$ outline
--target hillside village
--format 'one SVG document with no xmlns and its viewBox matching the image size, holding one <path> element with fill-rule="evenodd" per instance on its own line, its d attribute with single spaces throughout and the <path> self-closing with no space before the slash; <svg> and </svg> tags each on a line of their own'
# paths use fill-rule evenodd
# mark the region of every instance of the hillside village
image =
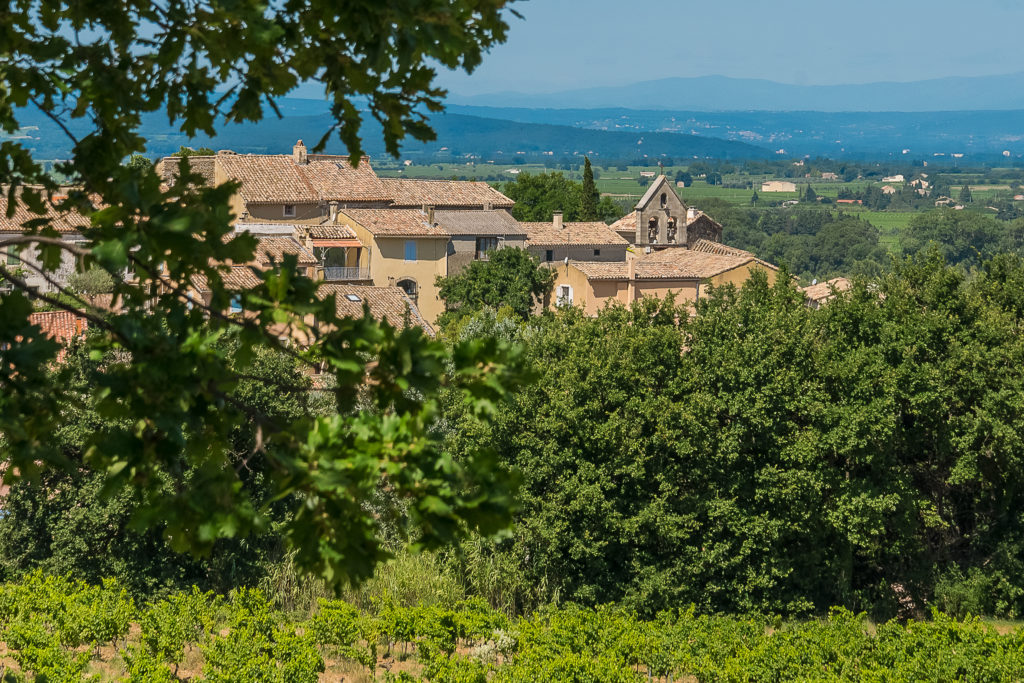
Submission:
<svg viewBox="0 0 1024 683">
<path fill-rule="evenodd" d="M 289 154 L 238 154 L 224 149 L 214 155 L 188 157 L 189 170 L 211 186 L 233 180 L 240 185 L 231 202 L 235 233 L 249 233 L 259 240 L 255 258 L 251 263 L 224 263 L 227 286 L 242 291 L 259 283 L 258 272 L 274 267 L 287 255 L 295 256 L 300 271 L 321 282 L 321 296 L 334 295 L 339 315 L 359 315 L 365 304 L 373 317 L 396 326 L 416 325 L 432 336 L 445 305 L 438 293 L 437 278 L 453 275 L 499 248 L 523 248 L 556 273 L 553 293 L 543 306 L 575 305 L 592 316 L 611 302 L 627 304 L 643 297 L 675 296 L 680 303 L 695 302 L 709 285 L 741 284 L 758 270 L 773 281 L 778 268 L 742 250 L 721 243 L 722 226 L 711 217 L 683 202 L 664 174 L 654 180 L 631 212 L 614 223 L 564 221 L 559 211 L 547 222 L 518 222 L 512 215 L 513 201 L 489 184 L 475 181 L 379 178 L 365 156 L 354 167 L 347 156 L 311 154 L 300 139 Z M 63 268 L 44 277 L 37 264 L 38 254 L 28 249 L 3 255 L 9 265 L 24 266 L 27 281 L 42 293 L 59 290 L 75 270 L 74 259 L 65 252 Z M 82 332 L 86 325 L 82 318 L 69 324 L 67 312 L 36 313 L 34 320 L 60 339 Z M 82 241 L 83 216 L 60 215 L 54 224 L 64 241 Z M 21 234 L 24 224 L 36 217 L 20 206 L 15 215 L 0 222 L 0 233 Z M 183 158 L 166 156 L 155 165 L 168 187 L 179 175 Z M 199 278 L 188 284 L 188 296 L 210 301 L 207 284 Z M 830 288 L 808 288 L 812 306 L 829 295 Z M 242 313 L 234 304 L 225 314 Z"/>
</svg>

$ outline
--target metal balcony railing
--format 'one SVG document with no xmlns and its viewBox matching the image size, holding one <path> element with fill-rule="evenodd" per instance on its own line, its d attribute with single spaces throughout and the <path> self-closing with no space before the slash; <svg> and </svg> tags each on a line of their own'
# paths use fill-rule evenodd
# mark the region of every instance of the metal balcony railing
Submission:
<svg viewBox="0 0 1024 683">
<path fill-rule="evenodd" d="M 341 267 L 333 266 L 333 267 L 323 267 L 324 279 L 327 281 L 343 281 L 370 280 L 369 268 L 361 267 Z"/>
</svg>

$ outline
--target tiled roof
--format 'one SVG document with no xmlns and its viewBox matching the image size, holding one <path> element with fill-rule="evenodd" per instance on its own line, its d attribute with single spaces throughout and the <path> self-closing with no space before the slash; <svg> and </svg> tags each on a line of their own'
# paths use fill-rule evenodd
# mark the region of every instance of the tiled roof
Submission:
<svg viewBox="0 0 1024 683">
<path fill-rule="evenodd" d="M 356 239 L 356 234 L 349 226 L 342 224 L 324 224 L 326 225 L 310 226 L 304 229 L 308 230 L 310 237 L 315 240 L 326 239 Z"/>
<path fill-rule="evenodd" d="M 627 214 L 609 226 L 610 229 L 619 232 L 626 232 L 635 234 L 637 215 L 635 211 L 634 211 Z"/>
<path fill-rule="evenodd" d="M 348 225 L 329 223 L 329 218 L 325 216 L 321 219 L 287 220 L 276 220 L 246 219 L 236 221 L 234 225 L 236 232 L 246 232 L 259 236 L 293 236 L 300 239 L 307 233 L 314 239 L 356 239 L 355 233 Z"/>
<path fill-rule="evenodd" d="M 79 336 L 84 335 L 88 327 L 88 319 L 63 310 L 57 311 L 34 312 L 29 315 L 29 323 L 40 327 L 44 335 L 58 342 L 65 343 Z"/>
<path fill-rule="evenodd" d="M 527 230 L 504 209 L 486 211 L 476 210 L 437 210 L 434 214 L 436 223 L 451 235 L 508 235 L 525 236 Z"/>
<path fill-rule="evenodd" d="M 391 236 L 400 237 L 404 236 L 449 237 L 448 232 L 440 227 L 428 223 L 426 214 L 418 209 L 343 209 L 340 213 L 363 227 L 373 235 L 386 237 Z"/>
<path fill-rule="evenodd" d="M 696 214 L 692 217 L 688 217 L 685 223 L 686 226 L 690 226 L 701 221 L 707 222 L 720 229 L 722 225 L 716 221 L 702 211 L 696 211 Z"/>
<path fill-rule="evenodd" d="M 691 251 L 704 253 L 753 257 L 754 255 L 750 252 L 705 239 L 700 239 L 690 246 Z"/>
<path fill-rule="evenodd" d="M 233 266 L 226 272 L 220 273 L 226 289 L 240 291 L 254 288 L 262 282 L 261 278 L 255 273 L 253 268 L 249 266 Z M 205 292 L 210 291 L 209 285 L 207 279 L 201 275 L 195 275 L 191 281 L 193 287 L 200 292 Z"/>
<path fill-rule="evenodd" d="M 386 321 L 394 327 L 404 327 L 407 316 L 411 325 L 420 327 L 430 336 L 434 336 L 434 330 L 421 316 L 415 304 L 400 287 L 371 286 L 344 284 L 321 284 L 317 291 L 319 296 L 323 298 L 335 294 L 337 316 L 362 317 L 364 301 L 369 306 L 371 315 L 379 321 Z"/>
<path fill-rule="evenodd" d="M 437 207 L 482 207 L 488 203 L 494 208 L 510 208 L 515 204 L 512 200 L 485 182 L 477 181 L 427 180 L 396 178 L 381 178 L 382 183 L 391 196 L 395 207 L 421 207 L 428 204 Z"/>
<path fill-rule="evenodd" d="M 525 228 L 527 235 L 527 243 L 531 246 L 558 246 L 562 245 L 595 246 L 628 246 L 629 242 L 623 238 L 607 225 L 601 222 L 566 222 L 561 229 L 556 228 L 552 222 L 525 222 L 520 224 Z"/>
<path fill-rule="evenodd" d="M 215 184 L 217 155 L 194 155 L 188 157 L 190 172 L 200 174 L 209 187 Z M 155 166 L 157 172 L 166 183 L 170 184 L 179 174 L 182 157 L 170 156 L 159 160 Z"/>
<path fill-rule="evenodd" d="M 569 261 L 569 263 L 583 273 L 590 280 L 625 280 L 628 276 L 628 264 L 624 262 L 600 262 L 578 261 Z M 562 264 L 555 264 L 556 267 Z"/>
<path fill-rule="evenodd" d="M 295 238 L 286 236 L 277 237 L 259 236 L 255 254 L 257 263 L 264 267 L 270 267 L 272 258 L 275 263 L 281 264 L 285 254 L 295 254 L 298 258 L 297 265 L 301 267 L 316 266 L 318 262 L 314 254 Z"/>
<path fill-rule="evenodd" d="M 821 304 L 830 300 L 838 293 L 849 291 L 852 287 L 852 282 L 846 278 L 838 277 L 827 281 L 801 288 L 801 290 L 809 300 Z"/>
<path fill-rule="evenodd" d="M 671 248 L 660 251 L 656 251 L 637 260 L 637 277 L 664 277 L 669 273 L 674 272 L 681 277 L 704 279 L 712 277 L 757 260 L 752 255 L 743 256 L 731 254 L 720 254 L 700 252 L 682 248 Z M 771 264 L 760 262 L 764 265 L 774 268 Z"/>
<path fill-rule="evenodd" d="M 224 154 L 216 156 L 216 163 L 226 176 L 241 183 L 240 194 L 245 203 L 304 203 L 322 201 L 386 201 L 391 197 L 371 167 L 367 158 L 362 158 L 357 169 L 352 167 L 347 156 L 309 155 L 307 164 L 297 164 L 291 155 L 253 155 Z"/>
<path fill-rule="evenodd" d="M 59 212 L 47 203 L 47 213 L 41 216 L 29 210 L 21 201 L 17 201 L 13 217 L 7 218 L 8 199 L 6 192 L 0 193 L 0 232 L 22 232 L 26 229 L 23 227 L 26 222 L 43 218 L 49 218 L 54 229 L 61 233 L 77 232 L 90 225 L 90 221 L 78 213 L 64 212 Z"/>
</svg>

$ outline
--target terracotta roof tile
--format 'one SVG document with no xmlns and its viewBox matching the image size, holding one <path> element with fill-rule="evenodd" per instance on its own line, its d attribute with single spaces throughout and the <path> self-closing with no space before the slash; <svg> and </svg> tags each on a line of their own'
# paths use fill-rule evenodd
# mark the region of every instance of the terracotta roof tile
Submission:
<svg viewBox="0 0 1024 683">
<path fill-rule="evenodd" d="M 439 226 L 451 235 L 507 235 L 526 236 L 526 230 L 511 214 L 502 209 L 488 211 L 476 210 L 438 210 L 434 212 L 435 220 Z"/>
<path fill-rule="evenodd" d="M 438 207 L 482 207 L 489 203 L 494 208 L 510 208 L 515 204 L 512 200 L 485 182 L 476 181 L 428 180 L 397 178 L 381 178 L 382 182 L 392 197 L 394 206 L 411 208 L 426 205 Z"/>
<path fill-rule="evenodd" d="M 625 232 L 635 234 L 636 228 L 636 211 L 627 214 L 610 225 L 609 228 L 617 232 Z"/>
<path fill-rule="evenodd" d="M 552 222 L 525 222 L 521 224 L 527 233 L 527 244 L 531 246 L 554 246 L 561 245 L 628 246 L 630 243 L 607 225 L 601 222 L 566 222 L 561 229 L 556 228 Z"/>
<path fill-rule="evenodd" d="M 289 220 L 264 220 L 246 219 L 236 221 L 234 225 L 236 232 L 248 232 L 256 235 L 293 236 L 300 239 L 308 232 L 312 239 L 357 239 L 354 232 L 348 225 L 329 223 L 326 216 L 321 219 Z"/>
<path fill-rule="evenodd" d="M 449 236 L 448 232 L 436 225 L 430 225 L 427 221 L 427 216 L 420 209 L 343 209 L 340 213 L 363 227 L 373 235 L 385 237 L 419 236 L 445 238 Z"/>
<path fill-rule="evenodd" d="M 356 239 L 356 234 L 349 226 L 341 224 L 327 224 L 325 225 L 311 226 L 305 229 L 307 229 L 311 238 L 315 240 L 330 239 Z"/>
<path fill-rule="evenodd" d="M 90 221 L 79 213 L 61 212 L 46 203 L 47 212 L 41 216 L 29 210 L 21 201 L 17 202 L 13 216 L 8 219 L 7 214 L 8 201 L 6 191 L 0 194 L 0 232 L 25 232 L 24 223 L 46 217 L 50 219 L 52 227 L 59 232 L 63 233 L 78 232 L 90 225 Z"/>
<path fill-rule="evenodd" d="M 271 267 L 271 260 L 279 264 L 286 254 L 294 254 L 298 257 L 297 266 L 302 267 L 314 266 L 319 263 L 314 254 L 296 239 L 289 236 L 273 237 L 259 236 L 256 251 L 256 262 L 262 267 Z"/>
<path fill-rule="evenodd" d="M 337 315 L 341 316 L 362 317 L 364 301 L 369 306 L 371 315 L 379 321 L 386 321 L 392 326 L 402 328 L 405 324 L 407 316 L 411 325 L 420 327 L 430 336 L 434 336 L 434 330 L 421 316 L 416 306 L 401 288 L 395 287 L 355 285 L 351 284 L 321 284 L 317 291 L 319 296 L 324 298 L 332 294 L 335 295 Z"/>
<path fill-rule="evenodd" d="M 220 273 L 226 289 L 239 291 L 251 289 L 259 285 L 262 281 L 252 266 L 233 266 L 228 271 Z M 195 275 L 191 281 L 193 288 L 199 292 L 206 292 L 210 291 L 209 285 L 207 279 L 201 275 Z"/>
<path fill-rule="evenodd" d="M 208 186 L 214 186 L 216 177 L 216 162 L 217 156 L 211 155 L 194 155 L 188 157 L 190 172 L 200 174 Z M 155 169 L 165 183 L 170 184 L 176 179 L 179 173 L 182 157 L 170 156 L 159 160 L 155 165 Z"/>
<path fill-rule="evenodd" d="M 363 158 L 357 168 L 352 168 L 347 156 L 309 155 L 307 164 L 296 164 L 291 155 L 251 155 L 223 154 L 216 157 L 217 166 L 227 177 L 241 182 L 240 195 L 245 203 L 303 203 L 323 201 L 387 201 L 390 195 L 371 167 L 367 158 Z"/>
<path fill-rule="evenodd" d="M 836 294 L 848 291 L 853 287 L 852 282 L 846 278 L 838 277 L 830 280 L 805 287 L 800 288 L 801 290 L 810 301 L 820 304 L 826 303 L 833 298 Z"/>
<path fill-rule="evenodd" d="M 575 267 L 585 275 L 589 280 L 625 280 L 628 276 L 628 264 L 624 262 L 601 262 L 579 261 L 572 260 L 568 263 Z M 554 264 L 555 268 L 562 264 Z"/>
<path fill-rule="evenodd" d="M 673 270 L 681 276 L 701 279 L 713 277 L 751 262 L 756 261 L 774 269 L 772 265 L 757 260 L 751 255 L 722 254 L 701 252 L 683 248 L 669 248 L 639 257 L 637 265 L 637 277 L 644 277 L 641 273 L 648 269 L 653 273 L 669 272 Z"/>
<path fill-rule="evenodd" d="M 88 319 L 70 312 L 61 310 L 57 311 L 34 312 L 29 315 L 29 323 L 40 327 L 44 335 L 60 343 L 66 343 L 79 336 L 83 336 L 88 328 Z"/>
<path fill-rule="evenodd" d="M 725 255 L 729 255 L 753 257 L 755 255 L 750 252 L 709 240 L 705 239 L 700 239 L 690 246 L 691 250 L 696 252 Z"/>
</svg>

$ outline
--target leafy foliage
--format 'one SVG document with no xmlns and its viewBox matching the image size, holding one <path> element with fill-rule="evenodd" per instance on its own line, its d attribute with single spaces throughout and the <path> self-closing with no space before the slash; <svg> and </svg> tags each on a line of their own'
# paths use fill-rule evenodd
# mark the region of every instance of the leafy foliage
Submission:
<svg viewBox="0 0 1024 683">
<path fill-rule="evenodd" d="M 596 220 L 611 221 L 620 217 L 620 212 L 610 197 L 604 197 L 597 201 L 595 188 L 594 200 L 595 202 L 593 218 L 587 218 L 584 212 L 584 185 L 568 179 L 562 173 L 554 172 L 534 174 L 523 172 L 518 175 L 515 181 L 507 183 L 500 189 L 516 203 L 511 212 L 518 221 L 551 221 L 553 212 L 562 212 L 565 221 Z"/>
<path fill-rule="evenodd" d="M 146 164 L 121 162 L 146 150 L 138 131 L 144 114 L 162 109 L 181 133 L 213 135 L 220 122 L 257 121 L 301 81 L 319 82 L 327 92 L 334 122 L 317 147 L 336 131 L 358 164 L 362 116 L 381 122 L 386 146 L 394 155 L 402 138 L 430 139 L 427 112 L 438 111 L 443 93 L 434 83 L 436 65 L 473 70 L 488 47 L 505 40 L 505 0 L 416 1 L 338 6 L 324 0 L 269 5 L 258 0 L 174 4 L 150 1 L 75 5 L 49 0 L 31 0 L 0 14 L 1 128 L 14 132 L 24 111 L 40 110 L 74 142 L 71 158 L 54 169 L 73 187 L 66 192 L 20 140 L 0 142 L 0 186 L 5 187 L 8 217 L 20 206 L 39 216 L 24 223 L 25 234 L 1 239 L 2 247 L 37 246 L 43 272 L 54 272 L 69 253 L 84 270 L 99 267 L 111 276 L 117 311 L 109 314 L 77 296 L 74 304 L 38 291 L 2 264 L 0 276 L 16 290 L 0 297 L 0 451 L 5 480 L 90 473 L 103 497 L 126 491 L 128 516 L 135 527 L 159 528 L 172 550 L 210 554 L 219 541 L 261 532 L 276 518 L 299 566 L 337 583 L 366 577 L 387 556 L 365 504 L 381 486 L 409 502 L 410 528 L 424 547 L 442 543 L 475 526 L 493 531 L 508 522 L 508 485 L 486 459 L 450 460 L 430 436 L 441 386 L 457 386 L 484 419 L 516 379 L 502 347 L 480 339 L 450 354 L 416 330 L 397 330 L 370 319 L 338 319 L 333 298 L 320 299 L 314 282 L 301 275 L 294 258 L 285 258 L 245 292 L 224 284 L 224 264 L 251 262 L 255 245 L 250 235 L 232 236 L 230 203 L 238 184 L 207 187 L 184 156 L 178 179 L 167 184 Z M 276 350 L 328 375 L 334 401 L 332 414 L 280 421 L 235 392 L 261 355 Z M 33 300 L 66 310 L 80 308 L 93 331 L 88 352 L 97 365 L 85 382 L 63 383 L 49 372 L 59 348 L 28 322 Z M 53 439 L 69 413 L 83 407 L 95 411 L 98 423 L 67 452 L 66 441 Z M 62 241 L 53 223 L 62 216 L 79 223 L 83 242 Z M 252 451 L 241 458 L 233 446 L 240 426 L 252 426 Z M 211 300 L 190 300 L 185 288 L 198 277 L 209 285 Z M 257 462 L 266 487 L 249 485 L 247 464 Z M 275 515 L 274 504 L 288 500 L 292 515 Z M 224 314 L 236 300 L 246 312 L 238 317 Z M 309 348 L 289 348 L 292 336 L 309 341 Z"/>
<path fill-rule="evenodd" d="M 484 544 L 485 561 L 517 567 L 516 603 L 528 608 L 556 598 L 592 604 L 620 601 L 649 615 L 673 605 L 694 603 L 701 611 L 819 613 L 836 604 L 882 617 L 922 610 L 941 585 L 945 603 L 958 612 L 978 608 L 1013 617 L 1024 613 L 1018 509 L 1022 509 L 1019 486 L 1024 385 L 1019 329 L 1024 311 L 1020 296 L 1024 259 L 1000 256 L 971 278 L 933 251 L 898 264 L 876 284 L 862 283 L 820 310 L 811 310 L 783 274 L 772 287 L 756 276 L 739 291 L 727 286 L 702 295 L 695 318 L 671 303 L 642 300 L 630 310 L 613 306 L 591 320 L 572 310 L 523 323 L 517 332 L 540 379 L 516 395 L 491 426 L 461 425 L 453 415 L 449 438 L 455 451 L 489 443 L 523 475 L 522 506 L 513 538 Z M 980 589 L 976 571 L 987 577 Z"/>
<path fill-rule="evenodd" d="M 495 308 L 507 307 L 520 318 L 525 319 L 541 304 L 550 293 L 556 276 L 551 269 L 541 267 L 538 260 L 524 249 L 512 248 L 503 248 L 491 252 L 488 260 L 473 261 L 462 272 L 446 277 L 438 277 L 439 294 L 446 304 L 445 319 L 449 320 L 463 316 L 486 307 Z"/>
</svg>

